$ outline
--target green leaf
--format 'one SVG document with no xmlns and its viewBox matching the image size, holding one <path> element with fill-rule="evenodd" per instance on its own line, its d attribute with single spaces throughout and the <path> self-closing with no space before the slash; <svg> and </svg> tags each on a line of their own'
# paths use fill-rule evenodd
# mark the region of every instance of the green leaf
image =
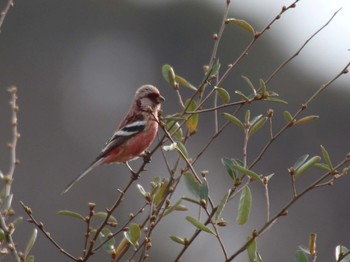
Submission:
<svg viewBox="0 0 350 262">
<path fill-rule="evenodd" d="M 109 254 L 113 253 L 114 252 L 115 238 L 113 237 L 109 237 L 113 234 L 112 233 L 108 228 L 103 228 L 100 233 L 99 235 L 99 239 L 101 243 L 105 243 L 103 245 L 103 249 Z M 105 241 L 108 239 L 108 240 L 106 243 Z"/>
<path fill-rule="evenodd" d="M 32 234 L 28 242 L 24 252 L 24 257 L 26 258 L 29 254 L 35 243 L 37 238 L 37 229 L 34 229 Z"/>
<path fill-rule="evenodd" d="M 295 178 L 297 178 L 301 176 L 304 172 L 315 165 L 315 164 L 321 160 L 321 157 L 319 156 L 315 156 L 311 158 L 297 169 L 295 174 Z"/>
<path fill-rule="evenodd" d="M 174 70 L 173 69 L 169 64 L 166 64 L 162 66 L 162 74 L 165 80 L 174 88 L 176 87 L 175 74 Z"/>
<path fill-rule="evenodd" d="M 215 87 L 216 92 L 217 92 L 224 104 L 226 104 L 230 102 L 230 94 L 223 88 L 219 87 Z"/>
<path fill-rule="evenodd" d="M 226 194 L 225 194 L 221 200 L 219 205 L 215 213 L 215 222 L 218 222 L 221 218 L 222 214 L 224 210 L 229 197 L 231 193 L 231 189 L 230 188 Z"/>
<path fill-rule="evenodd" d="M 285 121 L 288 123 L 292 122 L 293 118 L 289 111 L 284 111 L 283 114 Z"/>
<path fill-rule="evenodd" d="M 209 194 L 209 188 L 207 180 L 204 177 L 204 181 L 200 184 L 199 189 L 199 195 L 200 199 L 204 199 L 207 203 Z"/>
<path fill-rule="evenodd" d="M 243 129 L 244 127 L 243 123 L 236 117 L 234 115 L 227 113 L 223 113 L 223 115 L 225 118 L 239 127 Z"/>
<path fill-rule="evenodd" d="M 95 215 L 97 216 L 105 219 L 107 216 L 108 215 L 107 212 L 96 212 Z M 108 222 L 110 223 L 114 223 L 117 224 L 117 220 L 114 216 L 110 215 L 112 216 L 109 216 Z"/>
<path fill-rule="evenodd" d="M 341 262 L 350 262 L 350 255 L 348 255 L 344 257 L 342 256 L 345 254 L 349 252 L 348 248 L 344 247 L 346 246 L 338 245 L 335 250 L 335 254 L 336 260 L 338 262 L 338 261 Z"/>
<path fill-rule="evenodd" d="M 81 214 L 68 210 L 61 210 L 56 214 L 61 215 L 68 216 L 80 219 L 84 221 L 85 221 L 84 215 L 83 217 Z"/>
<path fill-rule="evenodd" d="M 260 93 L 262 96 L 265 95 L 267 89 L 266 84 L 263 79 L 261 79 L 259 80 L 260 86 Z"/>
<path fill-rule="evenodd" d="M 34 261 L 34 256 L 31 255 L 31 256 L 26 257 L 26 258 L 25 262 L 34 262 L 35 260 Z"/>
<path fill-rule="evenodd" d="M 183 132 L 181 128 L 179 123 L 178 122 L 174 120 L 169 120 L 171 121 L 167 121 L 166 126 L 166 128 L 172 137 L 174 134 L 174 136 L 177 140 L 181 140 L 183 136 Z"/>
<path fill-rule="evenodd" d="M 177 206 L 179 206 L 182 200 L 181 198 L 177 200 L 174 205 L 170 206 L 168 206 L 163 215 L 164 216 L 168 215 L 169 214 L 175 210 L 176 210 Z"/>
<path fill-rule="evenodd" d="M 208 227 L 203 224 L 199 221 L 193 217 L 189 216 L 186 216 L 186 220 L 188 221 L 198 229 L 211 234 L 215 235 L 215 233 Z"/>
<path fill-rule="evenodd" d="M 311 115 L 307 116 L 295 121 L 293 124 L 295 126 L 301 124 L 309 123 L 310 122 L 314 120 L 319 118 L 319 116 L 315 115 Z"/>
<path fill-rule="evenodd" d="M 301 158 L 300 156 L 293 166 L 294 169 L 296 170 L 302 165 L 305 163 L 309 156 L 309 154 L 304 154 L 306 155 L 302 155 Z"/>
<path fill-rule="evenodd" d="M 266 122 L 268 118 L 269 117 L 264 117 L 262 118 L 257 121 L 249 128 L 248 135 L 250 137 L 260 129 Z"/>
<path fill-rule="evenodd" d="M 210 71 L 208 73 L 209 78 L 211 77 L 215 77 L 218 73 L 221 66 L 221 64 L 217 62 L 218 63 L 214 64 Z"/>
<path fill-rule="evenodd" d="M 267 101 L 279 103 L 284 104 L 288 104 L 288 102 L 284 100 L 278 98 L 272 97 L 268 96 L 270 97 L 268 97 L 265 99 L 263 100 Z"/>
<path fill-rule="evenodd" d="M 232 166 L 233 166 L 233 161 L 231 159 L 227 158 L 223 157 L 225 158 L 221 158 L 221 161 L 230 177 L 234 180 L 236 179 L 237 175 Z"/>
<path fill-rule="evenodd" d="M 199 120 L 199 115 L 195 113 L 194 114 L 190 114 L 192 115 L 187 119 L 186 123 L 188 130 L 192 133 L 196 131 Z M 193 112 L 194 111 L 197 109 L 197 103 L 193 100 L 188 99 L 185 103 L 185 105 L 187 109 L 187 111 Z"/>
<path fill-rule="evenodd" d="M 236 94 L 243 100 L 247 102 L 251 100 L 245 95 L 245 94 L 238 90 L 236 90 L 235 93 Z"/>
<path fill-rule="evenodd" d="M 198 89 L 186 80 L 180 76 L 176 75 L 175 76 L 175 81 L 176 81 L 183 86 L 191 89 L 194 91 L 198 91 L 196 90 Z"/>
<path fill-rule="evenodd" d="M 21 216 L 17 217 L 12 223 L 13 224 L 15 228 L 17 228 L 19 224 L 23 221 L 23 217 Z"/>
<path fill-rule="evenodd" d="M 187 158 L 188 156 L 188 152 L 186 148 L 183 143 L 182 143 L 178 141 L 176 143 L 176 148 L 182 155 L 183 156 Z"/>
<path fill-rule="evenodd" d="M 161 181 L 161 185 L 158 189 L 154 197 L 153 202 L 157 205 L 163 200 L 166 195 L 166 190 L 168 186 L 168 181 L 165 179 L 163 179 L 162 183 Z"/>
<path fill-rule="evenodd" d="M 194 196 L 199 197 L 200 197 L 200 183 L 196 180 L 195 176 L 191 173 L 187 172 L 188 173 L 184 173 L 183 175 L 185 183 L 188 189 Z"/>
<path fill-rule="evenodd" d="M 250 79 L 246 76 L 242 75 L 241 77 L 244 79 L 248 86 L 253 92 L 255 94 L 256 94 L 256 90 Z"/>
<path fill-rule="evenodd" d="M 250 189 L 248 186 L 245 186 L 242 191 L 240 198 L 238 210 L 237 221 L 239 225 L 241 225 L 245 224 L 248 220 L 250 215 L 252 204 L 252 197 Z"/>
<path fill-rule="evenodd" d="M 129 227 L 129 228 L 128 232 L 124 232 L 124 236 L 128 241 L 131 245 L 135 246 L 138 240 L 141 236 L 141 231 L 139 225 L 134 223 L 131 223 Z"/>
<path fill-rule="evenodd" d="M 255 31 L 253 27 L 247 22 L 246 21 L 241 19 L 229 18 L 230 19 L 226 19 L 225 24 L 233 24 L 238 26 L 239 27 L 252 34 L 255 35 Z"/>
<path fill-rule="evenodd" d="M 308 262 L 308 260 L 307 255 L 303 252 L 305 251 L 299 250 L 296 252 L 295 261 L 298 262 Z"/>
<path fill-rule="evenodd" d="M 256 262 L 257 260 L 257 248 L 256 241 L 254 240 L 248 245 L 247 249 L 248 259 L 249 262 Z M 248 237 L 247 241 L 250 241 L 251 239 L 251 237 Z"/>
<path fill-rule="evenodd" d="M 180 244 L 185 245 L 185 240 L 177 236 L 173 235 L 171 235 L 170 238 L 175 242 Z"/>
<path fill-rule="evenodd" d="M 200 205 L 200 202 L 197 200 L 184 196 L 182 196 L 181 199 L 189 202 L 192 203 L 199 205 Z"/>
<path fill-rule="evenodd" d="M 244 174 L 245 175 L 246 175 L 252 179 L 254 180 L 261 181 L 261 177 L 256 173 L 255 172 L 244 167 L 239 164 L 235 164 L 237 165 L 233 165 L 232 168 L 237 170 Z"/>
<path fill-rule="evenodd" d="M 314 167 L 323 171 L 327 171 L 328 172 L 332 171 L 332 170 L 329 166 L 328 164 L 322 163 L 316 163 L 314 166 Z"/>
<path fill-rule="evenodd" d="M 325 148 L 325 147 L 321 145 L 321 146 L 323 157 L 325 160 L 330 169 L 333 170 L 334 168 L 332 163 L 328 152 Z"/>
</svg>

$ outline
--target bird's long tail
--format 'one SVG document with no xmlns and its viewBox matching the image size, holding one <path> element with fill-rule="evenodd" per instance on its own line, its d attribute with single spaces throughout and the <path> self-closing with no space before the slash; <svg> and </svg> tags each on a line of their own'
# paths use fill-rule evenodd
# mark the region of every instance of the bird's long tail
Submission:
<svg viewBox="0 0 350 262">
<path fill-rule="evenodd" d="M 61 194 L 61 195 L 66 193 L 67 192 L 80 180 L 85 176 L 93 169 L 103 163 L 104 158 L 100 158 L 98 159 L 97 159 L 86 168 L 81 174 L 68 184 L 64 190 Z"/>
</svg>

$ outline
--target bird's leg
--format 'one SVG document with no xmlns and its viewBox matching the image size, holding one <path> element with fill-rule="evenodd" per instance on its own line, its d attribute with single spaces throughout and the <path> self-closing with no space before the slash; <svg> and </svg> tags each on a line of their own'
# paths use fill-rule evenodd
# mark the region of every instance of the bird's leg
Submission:
<svg viewBox="0 0 350 262">
<path fill-rule="evenodd" d="M 137 180 L 139 177 L 139 175 L 134 171 L 133 170 L 129 164 L 130 163 L 126 162 L 125 163 L 132 175 L 132 179 Z"/>
<path fill-rule="evenodd" d="M 141 154 L 141 158 L 142 157 L 144 162 L 146 163 L 150 163 L 151 161 L 151 155 L 149 151 L 145 151 Z"/>
</svg>

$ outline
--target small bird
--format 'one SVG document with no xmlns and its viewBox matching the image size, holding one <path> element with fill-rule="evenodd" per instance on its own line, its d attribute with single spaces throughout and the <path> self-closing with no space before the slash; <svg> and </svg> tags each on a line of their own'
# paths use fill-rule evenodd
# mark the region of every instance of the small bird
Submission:
<svg viewBox="0 0 350 262">
<path fill-rule="evenodd" d="M 85 170 L 85 171 L 76 178 L 70 183 L 66 187 L 62 194 L 66 193 L 76 183 L 86 175 L 94 168 L 103 164 L 112 163 L 124 163 L 128 165 L 128 161 L 135 159 L 143 155 L 145 150 L 151 145 L 158 131 L 158 114 L 161 107 L 161 103 L 165 100 L 157 88 L 152 85 L 142 85 L 137 91 L 127 114 L 120 124 L 117 130 L 107 142 L 101 153 L 97 157 Z"/>
</svg>

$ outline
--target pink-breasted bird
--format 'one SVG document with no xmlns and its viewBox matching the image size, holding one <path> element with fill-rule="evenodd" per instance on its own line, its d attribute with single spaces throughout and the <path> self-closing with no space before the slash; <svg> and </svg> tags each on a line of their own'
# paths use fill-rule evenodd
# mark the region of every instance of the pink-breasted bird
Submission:
<svg viewBox="0 0 350 262">
<path fill-rule="evenodd" d="M 165 100 L 160 94 L 159 90 L 155 87 L 151 85 L 143 85 L 137 90 L 128 113 L 120 124 L 117 130 L 107 142 L 101 153 L 97 157 L 85 170 L 85 171 L 76 178 L 70 183 L 66 187 L 62 194 L 66 193 L 76 183 L 86 175 L 94 168 L 103 164 L 112 163 L 126 163 L 131 160 L 135 159 L 144 154 L 144 152 L 152 143 L 158 131 L 158 113 L 161 107 L 161 103 Z"/>
</svg>

